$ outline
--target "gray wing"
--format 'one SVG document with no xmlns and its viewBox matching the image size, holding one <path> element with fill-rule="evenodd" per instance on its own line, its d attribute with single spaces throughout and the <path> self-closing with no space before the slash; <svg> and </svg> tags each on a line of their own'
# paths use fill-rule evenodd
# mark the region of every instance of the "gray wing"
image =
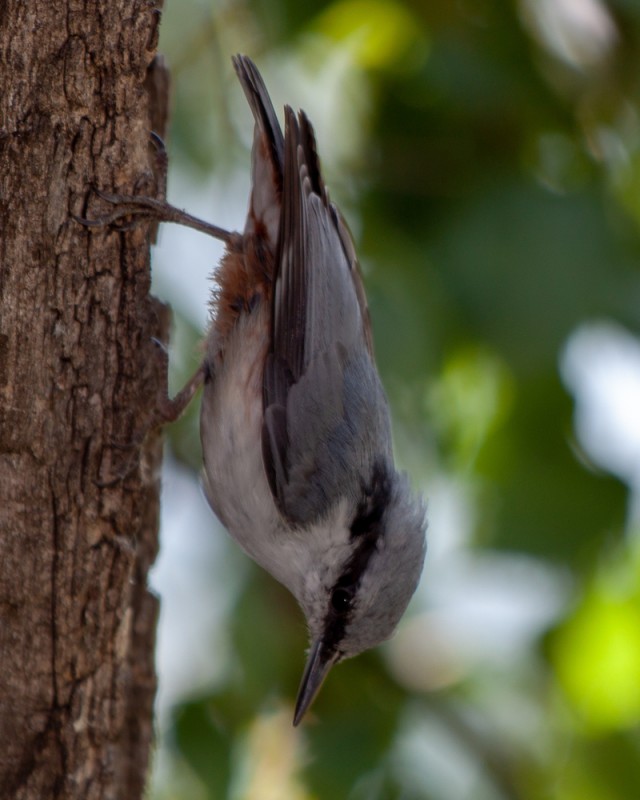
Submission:
<svg viewBox="0 0 640 800">
<path fill-rule="evenodd" d="M 273 324 L 271 346 L 264 373 L 263 457 L 272 492 L 282 512 L 293 522 L 306 523 L 316 518 L 346 494 L 356 501 L 376 459 L 391 457 L 387 402 L 374 365 L 367 308 L 352 241 L 342 217 L 329 199 L 321 177 L 312 126 L 302 112 L 298 119 L 288 106 L 285 111 L 284 181 L 273 296 Z"/>
</svg>

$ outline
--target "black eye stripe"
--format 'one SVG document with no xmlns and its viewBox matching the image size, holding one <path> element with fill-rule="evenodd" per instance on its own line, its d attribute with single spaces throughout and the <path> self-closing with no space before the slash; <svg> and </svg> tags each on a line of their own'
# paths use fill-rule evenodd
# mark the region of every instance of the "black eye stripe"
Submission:
<svg viewBox="0 0 640 800">
<path fill-rule="evenodd" d="M 332 592 L 324 623 L 324 648 L 328 654 L 335 652 L 344 636 L 353 608 L 353 602 L 357 588 L 382 535 L 382 518 L 390 498 L 391 490 L 391 482 L 388 470 L 382 462 L 375 462 L 369 484 L 363 487 L 363 498 L 359 505 L 350 528 L 351 539 L 357 546 L 349 559 L 345 564 Z"/>
<path fill-rule="evenodd" d="M 385 465 L 380 462 L 376 462 L 373 467 L 370 481 L 368 485 L 363 486 L 363 496 L 350 527 L 351 538 L 380 533 L 378 529 L 385 509 L 389 502 L 391 490 L 391 483 L 389 473 Z"/>
</svg>

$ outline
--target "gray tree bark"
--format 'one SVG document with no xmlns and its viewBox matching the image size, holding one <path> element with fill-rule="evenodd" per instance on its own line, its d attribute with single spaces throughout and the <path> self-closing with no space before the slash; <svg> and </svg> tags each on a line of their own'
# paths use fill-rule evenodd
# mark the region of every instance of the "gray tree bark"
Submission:
<svg viewBox="0 0 640 800">
<path fill-rule="evenodd" d="M 149 133 L 166 106 L 165 83 L 154 59 L 159 21 L 159 3 L 145 0 L 52 0 L 46 3 L 0 0 L 0 798 L 140 798 L 143 793 L 152 736 L 152 707 L 155 690 L 153 655 L 157 603 L 145 587 L 157 547 L 160 438 L 156 432 L 141 445 L 123 448 L 117 443 L 134 442 L 164 384 L 152 337 L 165 337 L 168 315 L 150 296 L 148 233 L 143 224 L 124 232 L 84 229 L 72 215 L 86 216 L 92 184 L 108 192 L 155 192 Z"/>
</svg>

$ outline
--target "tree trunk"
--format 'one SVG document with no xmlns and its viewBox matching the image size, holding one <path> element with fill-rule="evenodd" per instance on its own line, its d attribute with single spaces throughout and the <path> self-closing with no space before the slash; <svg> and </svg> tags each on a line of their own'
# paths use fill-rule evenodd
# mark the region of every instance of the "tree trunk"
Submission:
<svg viewBox="0 0 640 800">
<path fill-rule="evenodd" d="M 87 230 L 71 215 L 85 216 L 92 185 L 109 192 L 155 192 L 149 136 L 152 114 L 149 89 L 167 83 L 147 76 L 156 46 L 160 4 L 143 0 L 98 0 L 94 3 L 55 0 L 45 3 L 0 0 L 0 791 L 1 798 L 140 798 L 143 792 L 152 735 L 152 707 L 155 690 L 153 651 L 157 605 L 146 589 L 147 574 L 157 550 L 160 438 L 152 433 L 140 447 L 136 438 L 164 386 L 152 337 L 165 338 L 168 318 L 163 308 L 151 298 L 147 232 L 143 225 L 127 231 Z"/>
</svg>

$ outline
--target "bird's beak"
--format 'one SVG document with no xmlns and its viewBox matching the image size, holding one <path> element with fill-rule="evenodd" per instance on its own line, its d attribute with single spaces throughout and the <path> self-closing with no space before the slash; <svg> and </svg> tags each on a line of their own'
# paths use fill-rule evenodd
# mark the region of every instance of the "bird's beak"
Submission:
<svg viewBox="0 0 640 800">
<path fill-rule="evenodd" d="M 298 692 L 294 716 L 293 725 L 297 726 L 312 703 L 329 671 L 335 662 L 335 656 L 331 655 L 328 657 L 323 651 L 322 640 L 318 639 L 313 644 L 306 665 Z"/>
</svg>

